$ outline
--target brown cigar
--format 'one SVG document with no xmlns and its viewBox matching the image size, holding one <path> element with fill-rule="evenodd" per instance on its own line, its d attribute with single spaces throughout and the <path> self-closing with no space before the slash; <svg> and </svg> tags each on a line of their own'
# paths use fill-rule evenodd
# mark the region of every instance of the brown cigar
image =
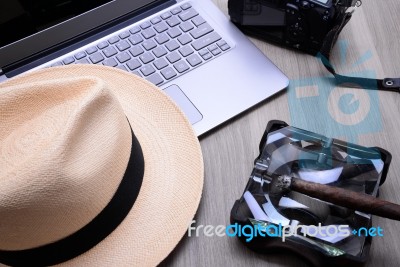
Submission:
<svg viewBox="0 0 400 267">
<path fill-rule="evenodd" d="M 376 198 L 370 195 L 355 192 L 341 188 L 305 181 L 300 179 L 287 176 L 279 176 L 273 178 L 271 183 L 270 192 L 271 197 L 278 200 L 289 190 L 295 191 L 306 195 L 315 198 L 351 209 L 378 216 L 400 221 L 400 205 Z"/>
</svg>

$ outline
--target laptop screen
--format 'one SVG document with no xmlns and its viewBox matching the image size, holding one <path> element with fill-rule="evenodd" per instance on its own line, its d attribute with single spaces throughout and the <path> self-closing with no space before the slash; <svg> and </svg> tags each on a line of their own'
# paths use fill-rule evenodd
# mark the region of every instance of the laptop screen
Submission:
<svg viewBox="0 0 400 267">
<path fill-rule="evenodd" d="M 43 51 L 83 34 L 124 16 L 135 12 L 158 2 L 166 2 L 166 0 L 60 0 L 0 0 L 0 69 L 4 67 Z"/>
<path fill-rule="evenodd" d="M 8 0 L 2 2 L 0 5 L 0 47 L 8 45 L 11 43 L 51 27 L 59 23 L 74 17 L 92 9 L 100 6 L 113 0 L 94 0 L 90 1 L 74 0 L 46 0 L 42 1 L 20 0 Z"/>
</svg>

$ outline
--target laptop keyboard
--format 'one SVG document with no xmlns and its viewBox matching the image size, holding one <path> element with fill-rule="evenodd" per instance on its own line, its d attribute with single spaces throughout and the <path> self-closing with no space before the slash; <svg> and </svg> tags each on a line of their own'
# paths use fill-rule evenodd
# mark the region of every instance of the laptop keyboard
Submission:
<svg viewBox="0 0 400 267">
<path fill-rule="evenodd" d="M 199 14 L 188 2 L 149 20 L 113 36 L 71 56 L 64 58 L 50 66 L 55 66 L 73 64 L 100 64 L 119 68 L 145 78 L 156 85 L 161 85 L 207 62 L 229 50 L 230 46 Z"/>
</svg>

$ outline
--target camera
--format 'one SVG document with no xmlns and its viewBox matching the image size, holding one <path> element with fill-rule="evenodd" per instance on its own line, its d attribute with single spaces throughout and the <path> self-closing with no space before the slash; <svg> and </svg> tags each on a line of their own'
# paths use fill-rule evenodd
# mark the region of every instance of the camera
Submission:
<svg viewBox="0 0 400 267">
<path fill-rule="evenodd" d="M 361 1 L 353 0 L 229 0 L 228 3 L 229 14 L 232 21 L 245 33 L 261 39 L 303 51 L 315 55 L 320 51 L 326 36 L 336 26 L 341 30 L 343 27 L 342 22 L 348 23 L 344 18 L 348 8 L 357 6 Z"/>
</svg>

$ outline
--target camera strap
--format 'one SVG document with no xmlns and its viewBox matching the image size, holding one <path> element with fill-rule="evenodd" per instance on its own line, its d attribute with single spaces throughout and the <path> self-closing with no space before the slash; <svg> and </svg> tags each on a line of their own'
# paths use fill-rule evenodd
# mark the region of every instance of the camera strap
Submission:
<svg viewBox="0 0 400 267">
<path fill-rule="evenodd" d="M 400 78 L 371 79 L 371 78 L 356 77 L 346 76 L 336 73 L 335 69 L 329 60 L 333 47 L 337 40 L 340 33 L 352 16 L 352 12 L 346 12 L 337 21 L 336 25 L 332 29 L 327 35 L 321 48 L 320 52 L 317 56 L 329 72 L 332 73 L 335 78 L 337 84 L 346 84 L 347 87 L 377 90 L 399 92 L 400 94 Z"/>
</svg>

